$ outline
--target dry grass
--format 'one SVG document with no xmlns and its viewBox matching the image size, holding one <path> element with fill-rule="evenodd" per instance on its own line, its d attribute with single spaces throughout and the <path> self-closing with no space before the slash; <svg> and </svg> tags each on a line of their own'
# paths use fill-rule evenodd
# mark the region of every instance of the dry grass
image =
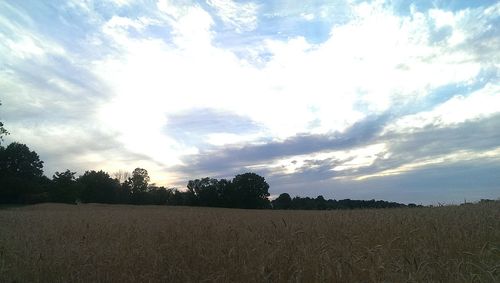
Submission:
<svg viewBox="0 0 500 283">
<path fill-rule="evenodd" d="M 261 211 L 176 207 L 97 205 L 65 205 L 47 204 L 0 210 L 0 282 L 198 282 L 205 281 L 228 282 L 480 282 L 500 282 L 500 202 L 464 207 L 315 212 L 309 211 Z"/>
</svg>

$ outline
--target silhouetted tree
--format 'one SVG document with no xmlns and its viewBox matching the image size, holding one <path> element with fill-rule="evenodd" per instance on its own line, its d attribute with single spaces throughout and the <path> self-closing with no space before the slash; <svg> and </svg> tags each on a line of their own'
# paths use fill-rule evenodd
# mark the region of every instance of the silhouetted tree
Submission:
<svg viewBox="0 0 500 283">
<path fill-rule="evenodd" d="M 244 174 L 236 175 L 232 181 L 232 185 L 234 189 L 235 197 L 235 202 L 237 205 L 237 207 L 244 208 L 268 208 L 270 204 L 267 197 L 270 195 L 268 191 L 269 186 L 265 180 L 265 178 L 254 173 L 246 173 Z"/>
<path fill-rule="evenodd" d="M 113 173 L 113 177 L 121 184 L 128 180 L 129 179 L 131 174 L 128 172 L 124 170 L 120 170 Z"/>
<path fill-rule="evenodd" d="M 377 201 L 373 200 L 350 200 L 352 199 L 335 200 L 329 199 L 327 200 L 321 195 L 316 198 L 304 197 L 299 197 L 297 196 L 292 199 L 291 205 L 291 209 L 312 210 L 349 209 L 372 208 L 388 208 L 405 207 L 405 205 L 400 203 L 383 201 L 381 200 Z M 280 207 L 274 207 L 278 209 Z"/>
<path fill-rule="evenodd" d="M 217 189 L 218 180 L 213 178 L 206 177 L 201 179 L 190 180 L 187 185 L 188 191 L 194 195 L 195 203 L 196 205 L 205 206 L 221 206 L 222 198 Z"/>
<path fill-rule="evenodd" d="M 61 173 L 56 171 L 52 178 L 52 184 L 51 189 L 49 192 L 50 200 L 55 202 L 70 203 L 75 203 L 80 197 L 82 189 L 82 185 L 77 182 L 75 176 L 76 172 L 71 172 L 69 169 Z"/>
<path fill-rule="evenodd" d="M 220 179 L 216 184 L 217 190 L 218 196 L 219 194 L 219 206 L 224 207 L 235 207 L 236 202 L 232 201 L 236 198 L 236 195 L 233 184 L 232 184 L 231 180 L 224 179 Z"/>
<path fill-rule="evenodd" d="M 36 152 L 31 150 L 24 144 L 15 142 L 10 144 L 6 147 L 0 146 L 0 202 L 17 202 L 15 203 L 23 202 L 27 199 L 33 199 L 30 195 L 40 194 L 46 191 L 43 180 L 43 163 Z"/>
<path fill-rule="evenodd" d="M 304 197 L 304 198 L 296 196 L 292 200 L 292 206 L 291 204 L 292 209 L 315 210 L 313 209 L 316 209 L 316 200 L 309 197 Z"/>
<path fill-rule="evenodd" d="M 132 176 L 125 182 L 125 186 L 130 187 L 131 195 L 131 199 L 133 203 L 138 204 L 142 203 L 146 201 L 146 197 L 145 193 L 146 193 L 148 189 L 148 185 L 150 178 L 146 169 L 141 168 L 137 168 L 132 172 Z"/>
<path fill-rule="evenodd" d="M 125 203 L 130 203 L 132 198 L 131 187 L 127 182 L 124 182 L 120 184 L 118 180 L 116 179 L 114 180 L 118 183 L 118 187 L 116 191 L 115 198 L 115 202 L 118 203 L 127 204 Z"/>
<path fill-rule="evenodd" d="M 191 191 L 180 191 L 176 189 L 174 189 L 172 199 L 170 204 L 174 205 L 191 206 L 195 205 L 195 201 L 194 196 Z"/>
<path fill-rule="evenodd" d="M 276 199 L 272 201 L 272 205 L 274 209 L 289 209 L 291 208 L 292 200 L 289 194 L 287 193 L 282 193 Z"/>
<path fill-rule="evenodd" d="M 322 195 L 320 195 L 316 198 L 315 203 L 315 209 L 322 210 L 328 209 L 327 208 L 327 202 Z"/>
<path fill-rule="evenodd" d="M 3 140 L 3 136 L 8 135 L 9 133 L 4 127 L 3 121 L 2 123 L 0 120 L 0 145 L 2 144 Z M 1 102 L 0 105 L 2 105 Z"/>
<path fill-rule="evenodd" d="M 71 172 L 68 168 L 66 171 L 62 172 L 61 173 L 56 171 L 54 175 L 52 180 L 54 183 L 58 183 L 64 185 L 69 185 L 75 182 L 76 182 L 76 180 L 75 176 L 76 172 Z"/>
<path fill-rule="evenodd" d="M 3 172 L 7 172 L 14 173 L 19 176 L 27 178 L 37 177 L 41 177 L 43 174 L 43 161 L 41 161 L 38 155 L 35 151 L 31 151 L 28 146 L 24 144 L 13 142 L 5 148 L 2 147 L 2 155 L 0 161 L 0 169 Z"/>
<path fill-rule="evenodd" d="M 132 182 L 128 180 L 131 178 L 131 174 L 128 172 L 124 170 L 120 170 L 112 174 L 114 178 L 119 184 L 119 186 L 116 191 L 115 198 L 115 202 L 118 203 L 127 204 L 125 203 L 130 203 L 132 199 Z"/>
<path fill-rule="evenodd" d="M 132 175 L 127 181 L 130 185 L 131 190 L 132 194 L 138 194 L 143 193 L 147 191 L 148 185 L 150 178 L 146 169 L 138 168 L 136 168 L 132 173 Z"/>
<path fill-rule="evenodd" d="M 173 191 L 164 187 L 158 187 L 154 185 L 150 186 L 147 193 L 146 194 L 146 203 L 151 204 L 162 205 L 171 204 L 173 197 Z"/>
<path fill-rule="evenodd" d="M 95 171 L 87 171 L 81 176 L 77 179 L 78 183 L 83 184 L 83 189 L 81 195 L 81 201 L 88 203 L 92 202 L 99 203 L 112 203 L 116 202 L 116 195 L 120 188 L 120 186 L 117 180 L 110 177 L 109 174 L 103 171 Z"/>
</svg>

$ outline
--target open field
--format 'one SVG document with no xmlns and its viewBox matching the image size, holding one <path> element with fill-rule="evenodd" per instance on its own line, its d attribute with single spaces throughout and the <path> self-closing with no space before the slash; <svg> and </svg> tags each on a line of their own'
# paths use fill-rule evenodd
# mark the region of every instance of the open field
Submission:
<svg viewBox="0 0 500 283">
<path fill-rule="evenodd" d="M 409 209 L 334 211 L 290 211 L 244 210 L 179 207 L 102 205 L 70 205 L 46 204 L 0 210 L 0 282 L 180 282 L 214 281 L 219 282 L 382 282 L 500 282 L 500 202 L 467 206 Z"/>
</svg>

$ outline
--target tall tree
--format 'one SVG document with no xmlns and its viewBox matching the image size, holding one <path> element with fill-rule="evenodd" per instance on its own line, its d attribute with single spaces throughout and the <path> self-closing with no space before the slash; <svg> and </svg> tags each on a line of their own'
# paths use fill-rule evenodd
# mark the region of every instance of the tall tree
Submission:
<svg viewBox="0 0 500 283">
<path fill-rule="evenodd" d="M 83 190 L 81 194 L 81 199 L 83 202 L 110 203 L 115 202 L 115 197 L 120 187 L 120 186 L 117 180 L 110 177 L 109 174 L 103 171 L 91 171 L 87 171 L 81 176 L 76 180 L 83 185 Z"/>
<path fill-rule="evenodd" d="M 126 181 L 130 184 L 132 194 L 138 194 L 143 193 L 147 191 L 148 185 L 150 178 L 146 169 L 141 168 L 137 168 L 132 172 L 132 176 Z"/>
<path fill-rule="evenodd" d="M 239 207 L 236 202 L 238 201 L 230 180 L 222 179 L 218 180 L 214 178 L 205 177 L 201 179 L 190 180 L 187 185 L 188 190 L 186 194 L 191 200 L 190 204 L 195 205 L 217 207 Z"/>
<path fill-rule="evenodd" d="M 216 185 L 217 186 L 217 190 L 220 200 L 220 206 L 223 207 L 235 207 L 235 203 L 236 204 L 233 200 L 235 199 L 235 193 L 233 185 L 231 181 L 232 180 L 223 179 L 219 179 Z"/>
<path fill-rule="evenodd" d="M 276 209 L 289 209 L 291 208 L 292 200 L 289 194 L 287 193 L 283 193 L 279 195 L 279 197 L 272 201 L 273 208 Z"/>
<path fill-rule="evenodd" d="M 43 175 L 43 163 L 36 152 L 29 149 L 29 147 L 24 144 L 14 142 L 5 147 L 0 146 L 0 202 L 24 202 L 30 195 L 42 193 L 43 189 L 42 183 Z"/>
<path fill-rule="evenodd" d="M 62 185 L 69 185 L 75 182 L 76 182 L 76 180 L 75 176 L 76 172 L 71 172 L 68 168 L 66 171 L 62 172 L 57 172 L 57 170 L 53 176 L 53 182 L 58 183 Z"/>
<path fill-rule="evenodd" d="M 172 202 L 173 194 L 173 190 L 169 189 L 166 188 L 162 186 L 161 187 L 153 186 L 153 185 L 149 187 L 147 195 L 147 204 L 151 204 L 162 205 L 168 204 Z"/>
<path fill-rule="evenodd" d="M 72 172 L 69 170 L 62 172 L 55 172 L 52 178 L 52 184 L 51 189 L 49 192 L 50 200 L 55 202 L 70 203 L 75 203 L 79 199 L 82 188 L 82 185 L 76 182 L 75 176 L 76 172 Z"/>
<path fill-rule="evenodd" d="M 5 148 L 2 147 L 2 150 L 0 154 L 0 172 L 6 174 L 4 173 L 9 173 L 14 174 L 20 177 L 30 178 L 37 177 L 41 177 L 43 174 L 43 161 L 41 161 L 38 155 L 35 151 L 31 151 L 27 145 L 15 142 L 13 142 Z"/>
<path fill-rule="evenodd" d="M 234 189 L 237 207 L 244 208 L 266 208 L 270 205 L 269 201 L 267 197 L 270 195 L 268 191 L 269 187 L 268 183 L 265 180 L 265 178 L 255 173 L 246 173 L 244 174 L 236 175 L 232 181 L 232 185 Z"/>
<path fill-rule="evenodd" d="M 132 202 L 138 204 L 145 202 L 147 197 L 146 194 L 150 178 L 146 169 L 141 168 L 137 168 L 132 172 L 132 176 L 128 178 L 128 180 L 122 185 L 125 187 L 130 188 Z"/>
<path fill-rule="evenodd" d="M 188 190 L 194 195 L 195 199 L 197 205 L 204 206 L 220 206 L 220 197 L 217 190 L 217 186 L 218 180 L 213 178 L 206 177 L 201 179 L 190 180 L 187 185 Z"/>
</svg>

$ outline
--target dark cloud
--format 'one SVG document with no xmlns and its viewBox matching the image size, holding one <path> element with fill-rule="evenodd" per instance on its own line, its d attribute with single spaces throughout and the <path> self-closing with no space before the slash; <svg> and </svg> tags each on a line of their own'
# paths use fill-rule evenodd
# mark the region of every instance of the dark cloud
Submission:
<svg viewBox="0 0 500 283">
<path fill-rule="evenodd" d="M 465 200 L 474 201 L 483 198 L 487 198 L 496 199 L 500 197 L 500 173 L 500 164 L 498 158 L 480 158 L 482 159 L 469 160 L 444 163 L 422 167 L 396 175 L 369 179 L 351 184 L 356 193 L 365 198 L 370 195 L 374 198 L 391 198 L 397 201 L 423 203 L 427 204 L 440 202 L 447 203 L 452 202 L 459 203 Z"/>
<path fill-rule="evenodd" d="M 268 163 L 275 159 L 298 155 L 308 154 L 325 151 L 349 149 L 358 146 L 368 144 L 376 138 L 389 118 L 389 115 L 380 115 L 382 116 L 369 117 L 355 124 L 342 133 L 323 134 L 321 135 L 309 135 L 303 134 L 278 142 L 270 142 L 263 144 L 227 147 L 213 150 L 207 150 L 195 156 L 188 156 L 185 160 L 189 167 L 179 169 L 185 171 L 202 173 L 204 172 L 211 173 L 237 169 L 248 165 L 255 164 Z"/>
<path fill-rule="evenodd" d="M 390 145 L 390 151 L 398 158 L 405 156 L 412 160 L 421 157 L 452 153 L 461 150 L 466 150 L 479 151 L 492 149 L 500 146 L 500 115 L 496 114 L 482 119 L 471 120 L 446 127 L 438 127 L 428 126 L 422 129 L 416 131 L 404 133 L 388 133 L 381 139 Z"/>
<path fill-rule="evenodd" d="M 307 196 L 314 197 L 322 195 L 328 198 L 342 199 L 346 198 L 357 199 L 380 199 L 408 203 L 438 204 L 436 202 L 449 203 L 460 203 L 464 201 L 476 201 L 482 198 L 496 199 L 500 197 L 500 164 L 498 158 L 484 158 L 480 160 L 469 160 L 430 165 L 395 175 L 369 178 L 361 181 L 355 181 L 348 179 L 333 179 L 335 173 L 324 174 L 328 168 L 315 169 L 304 171 L 296 174 L 272 176 L 266 178 L 271 185 L 270 192 L 275 195 L 286 191 L 291 195 Z"/>
<path fill-rule="evenodd" d="M 279 142 L 235 148 L 228 148 L 205 152 L 186 161 L 190 166 L 175 169 L 198 176 L 226 177 L 249 170 L 245 166 L 256 164 L 271 164 L 273 160 L 302 154 L 306 154 L 335 150 L 349 150 L 382 142 L 386 143 L 391 156 L 387 158 L 378 157 L 371 166 L 333 172 L 332 168 L 349 161 L 332 158 L 321 160 L 305 160 L 304 165 L 291 174 L 284 174 L 280 168 L 255 167 L 251 170 L 268 177 L 272 193 L 288 192 L 294 195 L 307 195 L 314 196 L 321 194 L 331 197 L 386 198 L 391 195 L 391 200 L 408 202 L 415 201 L 429 202 L 432 198 L 444 202 L 449 194 L 449 200 L 457 201 L 465 196 L 473 197 L 476 189 L 478 198 L 484 190 L 483 196 L 491 196 L 495 180 L 491 175 L 500 165 L 495 163 L 498 160 L 479 160 L 448 162 L 444 164 L 430 165 L 394 176 L 376 177 L 358 181 L 351 181 L 353 177 L 373 174 L 428 158 L 433 158 L 461 151 L 471 152 L 473 158 L 474 153 L 497 148 L 500 144 L 500 114 L 469 121 L 446 127 L 429 126 L 413 132 L 392 132 L 382 135 L 381 130 L 390 116 L 371 117 L 354 125 L 343 133 L 335 133 L 331 135 L 302 135 Z M 481 186 L 477 189 L 473 188 L 475 183 Z M 425 195 L 430 190 L 431 199 Z M 473 190 L 468 195 L 467 188 Z"/>
<path fill-rule="evenodd" d="M 498 114 L 482 119 L 469 121 L 448 127 L 427 127 L 411 133 L 389 133 L 379 137 L 374 141 L 379 142 L 384 142 L 387 146 L 390 157 L 386 158 L 378 157 L 371 166 L 362 167 L 350 170 L 345 170 L 331 173 L 329 177 L 354 176 L 360 176 L 374 174 L 378 172 L 397 168 L 405 164 L 411 163 L 428 158 L 433 158 L 462 151 L 473 153 L 495 149 L 500 146 L 500 115 Z M 326 159 L 315 166 L 319 167 L 332 168 L 340 161 Z M 341 163 L 346 161 L 341 160 Z"/>
</svg>

